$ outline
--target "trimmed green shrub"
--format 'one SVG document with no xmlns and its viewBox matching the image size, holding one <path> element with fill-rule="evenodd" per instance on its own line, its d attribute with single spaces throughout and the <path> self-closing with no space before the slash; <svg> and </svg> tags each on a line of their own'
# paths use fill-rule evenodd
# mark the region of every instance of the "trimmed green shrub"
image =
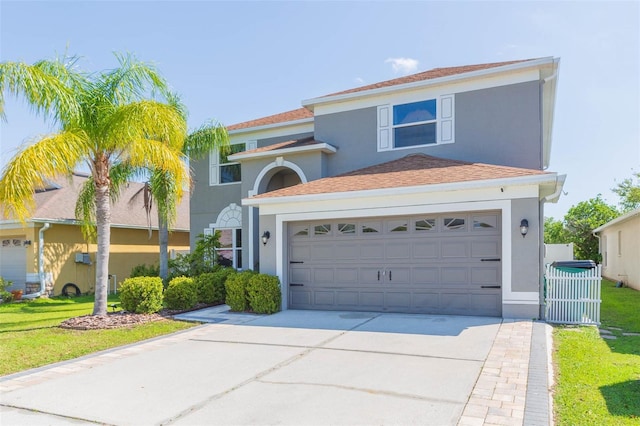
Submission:
<svg viewBox="0 0 640 426">
<path fill-rule="evenodd" d="M 229 305 L 232 311 L 245 311 L 249 307 L 247 291 L 246 287 L 249 281 L 257 273 L 250 270 L 242 271 L 242 272 L 230 275 L 225 282 L 226 294 L 226 304 Z"/>
<path fill-rule="evenodd" d="M 131 278 L 138 277 L 155 277 L 159 276 L 159 265 L 153 265 L 139 264 L 134 267 L 131 272 L 130 276 Z"/>
<path fill-rule="evenodd" d="M 121 305 L 124 310 L 135 313 L 144 314 L 154 313 L 160 311 L 163 306 L 163 284 L 161 278 L 157 277 L 135 277 L 126 279 L 120 284 L 119 293 Z"/>
<path fill-rule="evenodd" d="M 255 313 L 266 314 L 271 314 L 279 311 L 281 304 L 281 293 L 280 282 L 277 276 L 262 274 L 258 274 L 251 277 L 247 285 L 247 289 L 249 305 Z"/>
<path fill-rule="evenodd" d="M 164 294 L 164 299 L 167 306 L 170 309 L 184 310 L 192 308 L 198 303 L 198 291 L 194 278 L 181 276 L 183 277 L 177 277 L 171 280 Z"/>
<path fill-rule="evenodd" d="M 194 278 L 198 292 L 198 301 L 202 303 L 212 304 L 225 302 L 226 294 L 225 282 L 228 277 L 236 271 L 232 268 L 221 268 L 214 272 L 202 274 Z"/>
</svg>

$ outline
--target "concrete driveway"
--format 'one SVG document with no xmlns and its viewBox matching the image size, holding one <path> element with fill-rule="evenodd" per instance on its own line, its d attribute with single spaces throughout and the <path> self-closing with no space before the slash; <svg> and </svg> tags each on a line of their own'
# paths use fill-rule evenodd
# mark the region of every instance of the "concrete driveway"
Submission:
<svg viewBox="0 0 640 426">
<path fill-rule="evenodd" d="M 202 425 L 306 424 L 392 424 L 457 425 L 474 419 L 469 403 L 495 342 L 503 321 L 498 318 L 341 312 L 285 311 L 271 316 L 249 317 L 244 324 L 208 324 L 184 332 L 33 371 L 0 379 L 0 423 L 4 425 L 77 424 L 149 425 L 155 424 Z"/>
</svg>

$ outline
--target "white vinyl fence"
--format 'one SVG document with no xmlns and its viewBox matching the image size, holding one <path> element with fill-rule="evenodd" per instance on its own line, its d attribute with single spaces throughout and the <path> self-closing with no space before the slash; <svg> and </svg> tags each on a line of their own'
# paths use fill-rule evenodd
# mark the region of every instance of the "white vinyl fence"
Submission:
<svg viewBox="0 0 640 426">
<path fill-rule="evenodd" d="M 578 272 L 567 272 L 547 264 L 545 273 L 546 287 L 546 321 L 552 323 L 577 324 L 600 324 L 601 282 L 601 264 L 592 269 L 585 269 Z"/>
</svg>

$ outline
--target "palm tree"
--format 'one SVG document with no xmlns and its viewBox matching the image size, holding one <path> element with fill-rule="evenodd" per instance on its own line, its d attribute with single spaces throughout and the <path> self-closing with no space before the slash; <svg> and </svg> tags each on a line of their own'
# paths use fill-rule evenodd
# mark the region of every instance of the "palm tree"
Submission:
<svg viewBox="0 0 640 426">
<path fill-rule="evenodd" d="M 77 58 L 64 57 L 51 60 L 43 60 L 31 65 L 20 62 L 0 62 L 0 113 L 4 117 L 4 90 L 15 96 L 22 95 L 36 112 L 54 120 L 60 126 L 57 132 L 21 149 L 6 167 L 0 178 L 0 203 L 7 213 L 24 222 L 33 206 L 33 192 L 50 178 L 60 175 L 70 175 L 76 167 L 84 162 L 91 172 L 92 198 L 80 200 L 87 204 L 80 210 L 95 212 L 95 218 L 97 242 L 95 300 L 93 315 L 106 315 L 107 301 L 111 206 L 111 198 L 117 195 L 118 187 L 125 179 L 115 178 L 118 164 L 133 168 L 157 169 L 167 173 L 176 181 L 175 197 L 181 197 L 184 183 L 188 182 L 188 173 L 180 155 L 186 135 L 185 113 L 171 103 L 154 100 L 153 93 L 168 93 L 166 83 L 152 66 L 138 61 L 130 55 L 116 55 L 119 65 L 116 69 L 94 74 L 87 74 L 76 69 Z"/>
</svg>

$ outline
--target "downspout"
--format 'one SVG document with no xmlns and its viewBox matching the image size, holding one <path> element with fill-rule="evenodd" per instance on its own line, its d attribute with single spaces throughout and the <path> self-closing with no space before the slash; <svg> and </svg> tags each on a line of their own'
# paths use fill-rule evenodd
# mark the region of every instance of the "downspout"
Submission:
<svg viewBox="0 0 640 426">
<path fill-rule="evenodd" d="M 23 299 L 34 299 L 41 296 L 45 292 L 46 288 L 46 278 L 44 270 L 44 232 L 50 228 L 51 224 L 49 223 L 44 223 L 43 227 L 39 229 L 38 254 L 38 270 L 40 282 L 40 289 L 38 292 L 25 295 L 22 296 Z"/>
</svg>

